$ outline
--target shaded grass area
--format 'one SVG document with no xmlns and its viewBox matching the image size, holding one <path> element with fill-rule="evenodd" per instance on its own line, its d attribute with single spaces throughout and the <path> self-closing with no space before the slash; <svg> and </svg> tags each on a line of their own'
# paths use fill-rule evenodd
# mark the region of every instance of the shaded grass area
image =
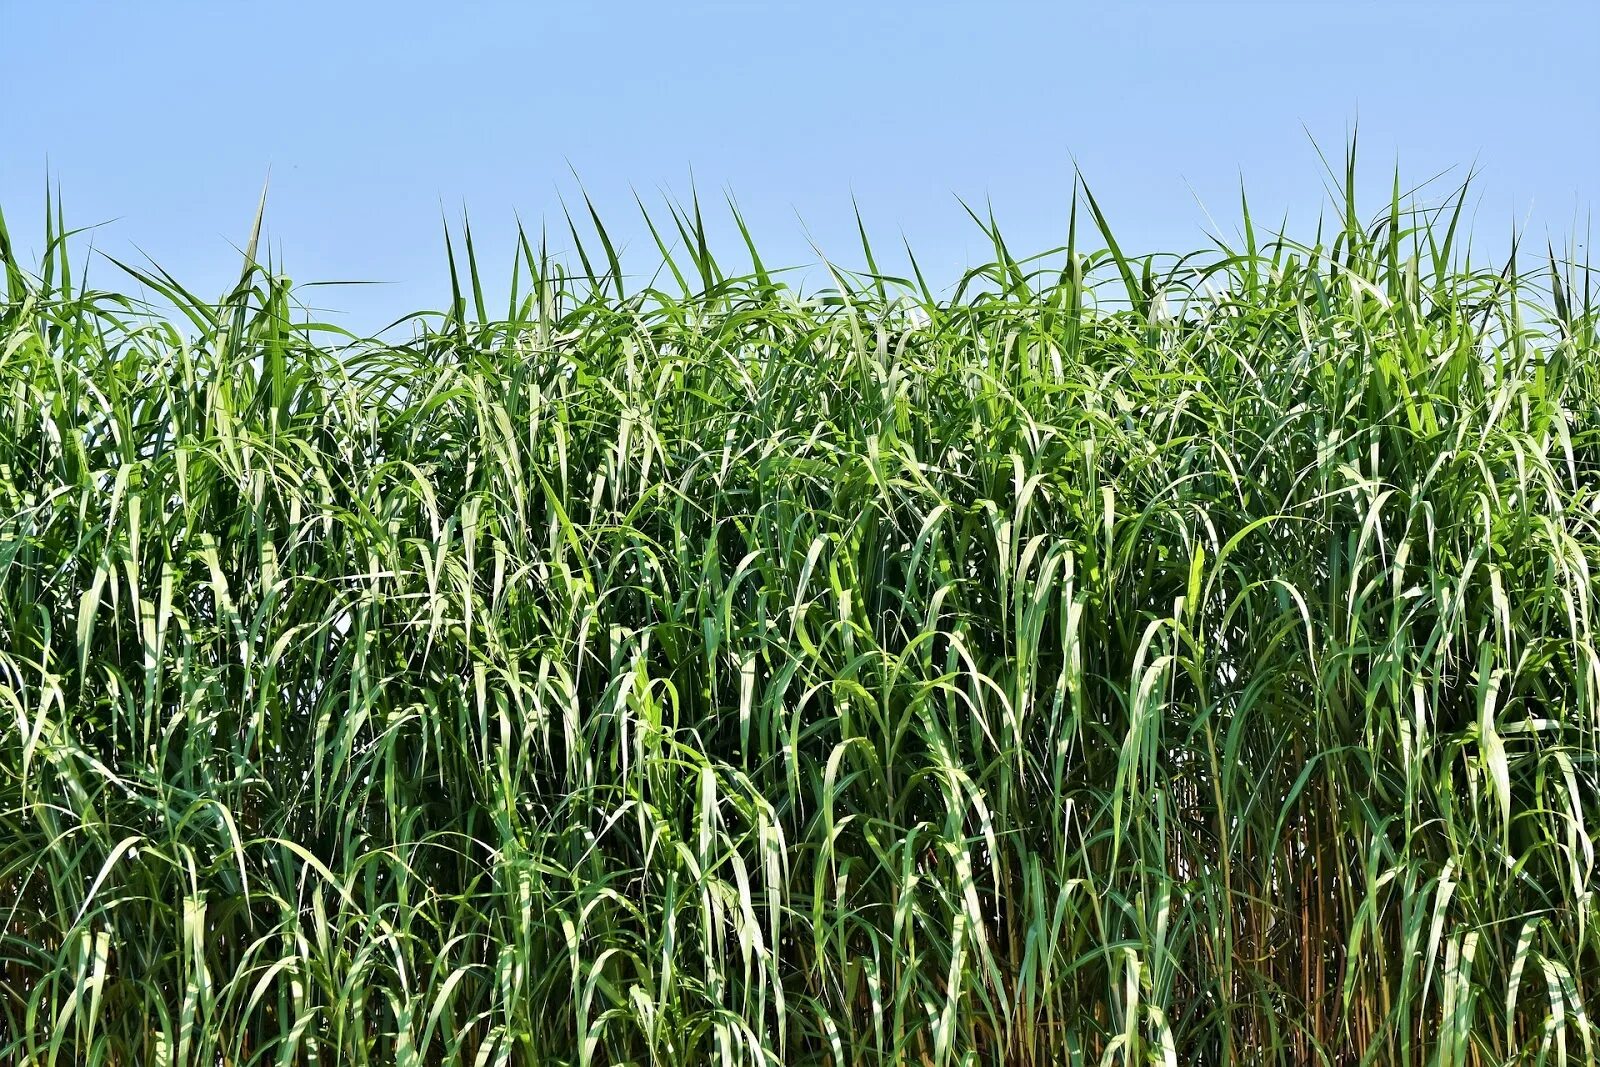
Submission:
<svg viewBox="0 0 1600 1067">
<path fill-rule="evenodd" d="M 154 269 L 136 274 L 178 314 L 80 284 L 57 210 L 42 263 L 25 263 L 0 239 L 0 1062 L 80 1064 L 538 1064 L 1577 1063 L 1594 1059 L 1597 646 L 1593 630 L 1600 548 L 1600 351 L 1589 270 L 1550 253 L 1475 267 L 1461 249 L 1461 194 L 1426 212 L 1402 200 L 1367 220 L 1346 194 L 1305 240 L 1244 234 L 1191 256 L 1125 257 L 1084 193 L 1068 248 L 1019 262 L 988 222 L 995 258 L 946 296 L 868 268 L 807 297 L 760 264 L 728 274 L 708 249 L 697 203 L 653 220 L 666 264 L 649 286 L 630 288 L 598 217 L 570 263 L 523 239 L 508 310 L 489 313 L 470 244 L 452 255 L 452 310 L 366 341 L 303 321 L 284 277 L 254 255 L 233 294 L 208 304 Z"/>
</svg>

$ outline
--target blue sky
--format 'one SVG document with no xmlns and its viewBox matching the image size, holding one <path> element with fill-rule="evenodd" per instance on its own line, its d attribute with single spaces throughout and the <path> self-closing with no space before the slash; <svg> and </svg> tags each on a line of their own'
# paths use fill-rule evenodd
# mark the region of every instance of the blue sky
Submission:
<svg viewBox="0 0 1600 1067">
<path fill-rule="evenodd" d="M 643 255 L 633 191 L 650 204 L 697 187 L 708 204 L 733 191 L 771 264 L 812 261 L 812 244 L 849 266 L 857 262 L 852 195 L 881 248 L 907 237 L 930 276 L 947 281 L 984 255 L 984 242 L 956 200 L 990 201 L 1014 251 L 1047 248 L 1063 240 L 1074 160 L 1083 170 L 1129 250 L 1197 246 L 1209 222 L 1233 230 L 1241 175 L 1260 215 L 1314 218 L 1324 182 L 1308 133 L 1336 154 L 1358 118 L 1368 189 L 1382 197 L 1397 159 L 1408 181 L 1479 167 L 1476 230 L 1484 247 L 1503 243 L 1514 222 L 1561 241 L 1584 226 L 1600 185 L 1600 92 L 1590 71 L 1600 34 L 1595 2 L 1171 3 L 520 3 L 322 2 L 0 0 L 0 202 L 19 246 L 37 249 L 46 172 L 61 182 L 71 224 L 101 223 L 93 242 L 115 256 L 146 254 L 204 293 L 225 287 L 270 168 L 268 234 L 296 281 L 362 279 L 388 285 L 306 292 L 351 328 L 372 329 L 396 314 L 448 301 L 440 218 L 469 210 L 486 273 L 508 276 L 513 221 L 560 223 L 560 195 L 574 200 L 578 176 L 618 236 Z"/>
</svg>

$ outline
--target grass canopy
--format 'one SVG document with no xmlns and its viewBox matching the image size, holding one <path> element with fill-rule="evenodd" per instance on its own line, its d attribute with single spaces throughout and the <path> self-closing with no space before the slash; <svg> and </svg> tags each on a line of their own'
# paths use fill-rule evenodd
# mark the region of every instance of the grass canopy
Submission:
<svg viewBox="0 0 1600 1067">
<path fill-rule="evenodd" d="M 988 221 L 994 259 L 945 293 L 867 265 L 808 295 L 765 267 L 751 241 L 732 270 L 712 252 L 697 204 L 650 218 L 664 267 L 631 283 L 598 216 L 565 259 L 522 237 L 505 310 L 490 312 L 469 232 L 453 238 L 450 309 L 362 340 L 310 321 L 252 239 L 238 287 L 213 303 L 157 269 L 130 269 L 141 297 L 85 287 L 58 205 L 40 259 L 23 262 L 0 230 L 0 1062 L 19 1064 L 919 1064 L 1566 1064 L 1596 1059 L 1600 686 L 1600 346 L 1590 271 L 1548 249 L 1475 265 L 1460 224 L 1466 189 L 1429 208 L 1395 195 L 1374 218 L 1358 214 L 1347 170 L 1326 224 L 1299 239 L 1256 230 L 1188 256 L 1126 254 L 1081 189 L 1066 247 L 1019 260 Z"/>
</svg>

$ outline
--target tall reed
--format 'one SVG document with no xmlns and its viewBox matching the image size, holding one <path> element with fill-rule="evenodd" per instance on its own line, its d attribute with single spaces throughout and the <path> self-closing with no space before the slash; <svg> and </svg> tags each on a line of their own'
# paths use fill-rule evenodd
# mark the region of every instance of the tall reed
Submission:
<svg viewBox="0 0 1600 1067">
<path fill-rule="evenodd" d="M 85 285 L 57 203 L 40 262 L 0 240 L 0 1062 L 24 1064 L 1563 1064 L 1595 1061 L 1597 748 L 1600 744 L 1600 343 L 1589 267 L 1549 252 L 1476 265 L 1464 250 L 1463 191 L 1425 210 L 1397 188 L 1375 219 L 1342 190 L 1324 227 L 1300 240 L 1256 231 L 1189 256 L 1124 255 L 1085 191 L 1066 248 L 1018 260 L 988 220 L 994 259 L 944 294 L 869 266 L 807 296 L 764 267 L 754 245 L 714 259 L 697 203 L 654 216 L 662 272 L 630 281 L 597 215 L 567 262 L 522 237 L 508 306 L 492 314 L 467 232 L 448 311 L 366 340 L 305 321 L 286 278 L 251 248 L 237 289 L 210 303 L 157 269 L 126 268 L 167 310 Z"/>
</svg>

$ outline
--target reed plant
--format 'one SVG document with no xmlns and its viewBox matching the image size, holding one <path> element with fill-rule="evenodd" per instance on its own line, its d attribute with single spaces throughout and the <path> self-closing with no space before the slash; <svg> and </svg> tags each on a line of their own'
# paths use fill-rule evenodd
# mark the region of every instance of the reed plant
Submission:
<svg viewBox="0 0 1600 1067">
<path fill-rule="evenodd" d="M 1401 195 L 1359 214 L 1352 150 L 1322 224 L 1297 237 L 1256 226 L 1187 256 L 1125 253 L 1082 186 L 1064 248 L 1020 259 L 982 213 L 993 261 L 937 291 L 914 265 L 891 277 L 863 232 L 859 270 L 824 265 L 826 284 L 809 292 L 766 265 L 738 214 L 735 246 L 714 252 L 697 201 L 646 214 L 661 269 L 632 277 L 597 214 L 572 227 L 568 256 L 521 234 L 507 300 L 490 300 L 469 231 L 451 233 L 449 308 L 363 339 L 314 321 L 252 237 L 237 287 L 205 300 L 156 267 L 95 263 L 119 288 L 89 287 L 58 201 L 48 208 L 44 254 L 25 260 L 0 231 L 0 1064 L 918 1064 L 1552 1064 L 1596 1062 L 1600 709 L 1600 342 L 1589 266 L 1546 247 L 1477 263 L 1466 245 L 1466 188 L 1435 202 Z"/>
</svg>

